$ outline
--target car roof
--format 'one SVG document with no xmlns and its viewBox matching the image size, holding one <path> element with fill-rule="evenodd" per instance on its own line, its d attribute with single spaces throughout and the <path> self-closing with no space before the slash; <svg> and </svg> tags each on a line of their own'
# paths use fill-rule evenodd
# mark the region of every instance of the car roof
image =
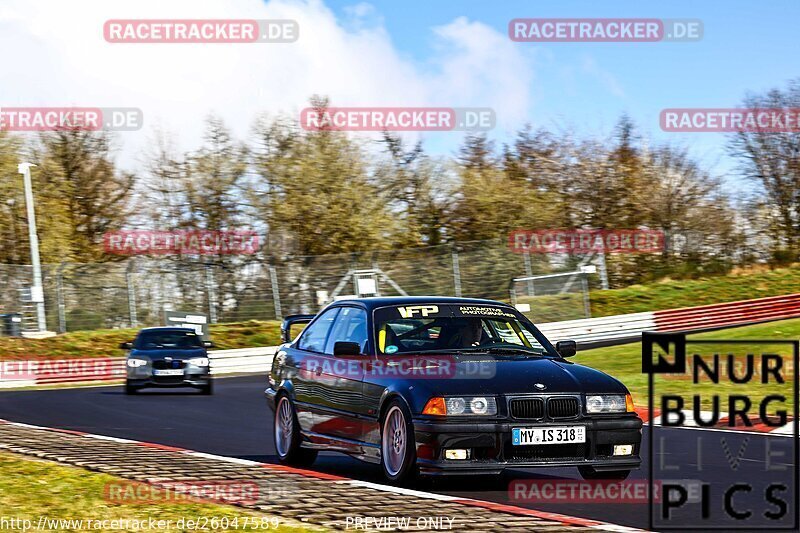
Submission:
<svg viewBox="0 0 800 533">
<path fill-rule="evenodd" d="M 355 298 L 338 300 L 329 305 L 356 305 L 371 310 L 381 307 L 411 304 L 456 304 L 489 305 L 511 307 L 509 304 L 487 299 L 466 298 L 434 296 L 394 296 L 390 297 L 377 297 Z"/>
</svg>

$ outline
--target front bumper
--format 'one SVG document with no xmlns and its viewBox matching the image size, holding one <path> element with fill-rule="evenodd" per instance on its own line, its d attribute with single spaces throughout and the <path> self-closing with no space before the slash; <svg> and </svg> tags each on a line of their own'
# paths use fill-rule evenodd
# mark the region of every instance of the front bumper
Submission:
<svg viewBox="0 0 800 533">
<path fill-rule="evenodd" d="M 182 375 L 172 376 L 155 376 L 151 368 L 141 369 L 143 368 L 128 369 L 127 378 L 127 383 L 131 386 L 139 388 L 150 387 L 163 387 L 167 388 L 176 387 L 195 387 L 199 388 L 206 387 L 210 382 L 212 378 L 209 370 L 197 367 L 188 367 L 183 369 Z"/>
<path fill-rule="evenodd" d="M 640 452 L 642 421 L 633 413 L 610 418 L 585 418 L 561 422 L 530 423 L 520 422 L 485 422 L 475 423 L 414 420 L 415 435 L 417 448 L 417 464 L 423 474 L 452 474 L 477 472 L 496 473 L 508 468 L 531 467 L 558 467 L 589 466 L 599 471 L 638 469 L 641 463 Z M 586 442 L 582 444 L 556 444 L 521 446 L 512 446 L 511 441 L 512 428 L 549 426 L 550 427 L 582 425 L 586 427 Z M 445 460 L 445 449 L 469 449 L 470 457 L 465 460 Z M 613 447 L 618 444 L 633 444 L 633 454 L 624 456 L 613 456 Z"/>
</svg>

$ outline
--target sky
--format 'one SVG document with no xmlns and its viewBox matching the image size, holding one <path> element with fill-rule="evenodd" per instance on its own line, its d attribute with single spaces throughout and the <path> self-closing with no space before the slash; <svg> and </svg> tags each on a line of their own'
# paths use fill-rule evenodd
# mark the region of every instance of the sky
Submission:
<svg viewBox="0 0 800 533">
<path fill-rule="evenodd" d="M 488 135 L 499 144 L 509 142 L 522 125 L 574 132 L 579 136 L 609 135 L 622 112 L 630 116 L 648 140 L 686 145 L 708 170 L 723 176 L 732 174 L 735 162 L 725 153 L 725 134 L 660 132 L 658 119 L 661 109 L 681 107 L 736 107 L 748 92 L 764 92 L 800 76 L 797 34 L 800 4 L 797 0 L 751 1 L 530 1 L 425 0 L 355 2 L 351 0 L 144 0 L 125 2 L 110 0 L 1 0 L 0 5 L 0 106 L 47 106 L 136 107 L 142 110 L 145 124 L 141 131 L 117 133 L 121 166 L 136 171 L 156 130 L 170 133 L 180 150 L 195 149 L 200 143 L 203 118 L 211 112 L 221 116 L 239 138 L 247 139 L 255 116 L 261 113 L 297 116 L 312 94 L 328 95 L 336 106 L 405 106 L 492 107 L 498 124 Z M 295 43 L 209 44 L 122 44 L 105 42 L 102 29 L 106 19 L 209 18 L 297 19 L 301 35 Z M 515 18 L 614 18 L 701 18 L 705 37 L 697 42 L 616 43 L 517 43 L 507 37 L 508 22 Z M 463 132 L 427 132 L 420 135 L 430 153 L 452 156 L 463 137 Z M 730 187 L 742 185 L 731 179 Z"/>
</svg>

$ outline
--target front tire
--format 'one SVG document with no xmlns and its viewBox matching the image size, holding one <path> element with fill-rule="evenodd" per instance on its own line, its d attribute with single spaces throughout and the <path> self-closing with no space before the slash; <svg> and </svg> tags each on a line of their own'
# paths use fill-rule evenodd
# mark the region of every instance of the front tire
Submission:
<svg viewBox="0 0 800 533">
<path fill-rule="evenodd" d="M 594 468 L 586 466 L 577 467 L 584 480 L 624 480 L 628 478 L 632 470 L 599 471 L 594 469 Z"/>
<path fill-rule="evenodd" d="M 206 395 L 212 395 L 213 393 L 213 386 L 212 381 L 209 380 L 207 384 L 202 386 L 200 389 L 201 390 L 201 394 Z"/>
<path fill-rule="evenodd" d="M 133 395 L 137 393 L 138 389 L 138 388 L 131 384 L 130 380 L 126 380 L 125 389 L 125 394 L 128 395 Z"/>
<path fill-rule="evenodd" d="M 293 466 L 311 466 L 317 457 L 317 450 L 305 449 L 301 447 L 301 440 L 300 427 L 293 404 L 285 394 L 278 398 L 277 407 L 275 411 L 273 433 L 275 449 L 280 463 Z"/>
<path fill-rule="evenodd" d="M 408 484 L 417 477 L 415 437 L 413 425 L 409 411 L 400 401 L 395 400 L 390 403 L 382 422 L 381 428 L 381 466 L 384 476 L 389 482 L 397 484 Z"/>
</svg>

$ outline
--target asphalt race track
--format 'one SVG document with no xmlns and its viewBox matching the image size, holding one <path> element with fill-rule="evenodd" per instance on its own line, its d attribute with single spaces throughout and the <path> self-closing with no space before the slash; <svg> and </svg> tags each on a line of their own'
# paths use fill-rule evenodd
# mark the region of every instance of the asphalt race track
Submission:
<svg viewBox="0 0 800 533">
<path fill-rule="evenodd" d="M 271 416 L 263 398 L 264 378 L 260 376 L 216 379 L 214 396 L 204 396 L 193 390 L 146 390 L 135 396 L 125 396 L 121 386 L 56 390 L 0 392 L 0 418 L 12 421 L 158 443 L 212 453 L 265 462 L 275 462 L 271 433 Z M 648 528 L 647 504 L 527 503 L 510 499 L 506 485 L 514 479 L 543 480 L 560 478 L 579 479 L 577 469 L 510 470 L 501 484 L 479 476 L 429 482 L 420 488 L 424 490 L 527 507 L 643 528 Z M 690 464 L 696 459 L 699 435 L 707 441 L 719 440 L 720 436 L 728 436 L 734 455 L 739 448 L 735 440 L 740 435 L 682 429 L 660 430 L 668 436 L 670 455 L 676 464 Z M 316 470 L 374 482 L 382 482 L 378 468 L 341 455 L 321 454 L 314 466 Z M 704 456 L 703 480 L 715 485 L 728 486 L 744 473 L 734 473 L 725 463 L 730 460 L 720 453 Z M 751 478 L 764 470 L 763 459 L 768 440 L 780 438 L 751 433 L 749 452 L 744 462 Z M 630 479 L 647 479 L 647 446 L 643 446 L 643 469 L 633 474 Z"/>
</svg>

